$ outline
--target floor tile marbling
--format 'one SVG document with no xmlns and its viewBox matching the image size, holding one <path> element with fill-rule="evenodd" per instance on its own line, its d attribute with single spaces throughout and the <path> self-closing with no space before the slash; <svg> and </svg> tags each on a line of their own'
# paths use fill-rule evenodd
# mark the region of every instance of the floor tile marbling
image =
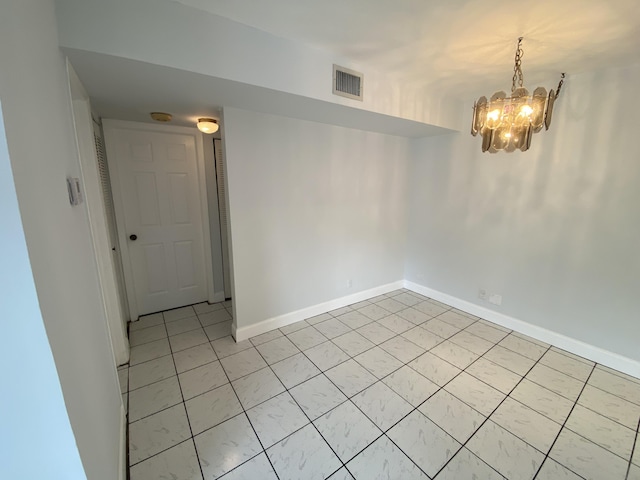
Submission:
<svg viewBox="0 0 640 480">
<path fill-rule="evenodd" d="M 326 371 L 325 374 L 347 397 L 351 397 L 368 387 L 377 381 L 376 377 L 356 361 L 352 359 Z"/>
<path fill-rule="evenodd" d="M 382 343 L 387 340 L 397 335 L 392 331 L 376 322 L 374 322 L 361 327 L 355 331 L 376 345 Z"/>
<path fill-rule="evenodd" d="M 522 377 L 484 358 L 480 358 L 468 367 L 465 371 L 469 374 L 495 388 L 503 393 L 507 394 L 521 381 Z"/>
<path fill-rule="evenodd" d="M 237 415 L 242 412 L 242 407 L 233 389 L 229 383 L 208 392 L 188 400 L 185 404 L 191 427 L 193 434 L 196 435 L 227 420 Z"/>
<path fill-rule="evenodd" d="M 327 338 L 331 339 L 349 332 L 352 330 L 351 328 L 340 321 L 339 318 L 333 318 L 317 324 L 314 327 Z"/>
<path fill-rule="evenodd" d="M 303 382 L 321 373 L 319 369 L 302 353 L 299 353 L 270 366 L 274 372 L 288 390 Z"/>
<path fill-rule="evenodd" d="M 461 370 L 429 352 L 426 353 L 417 358 L 407 365 L 433 382 L 440 386 L 444 386 L 461 372 Z"/>
<path fill-rule="evenodd" d="M 247 461 L 234 469 L 222 477 L 225 480 L 278 480 L 276 475 L 265 453 L 260 453 L 260 454 Z"/>
<path fill-rule="evenodd" d="M 255 348 L 250 348 L 230 356 L 219 359 L 230 380 L 232 381 L 261 369 L 267 367 L 267 364 L 259 353 Z"/>
<path fill-rule="evenodd" d="M 250 409 L 246 412 L 248 417 L 256 432 L 264 448 L 267 448 L 283 439 L 310 422 L 288 392 L 284 392 Z"/>
<path fill-rule="evenodd" d="M 379 347 L 375 347 L 355 357 L 354 360 L 364 367 L 375 376 L 380 379 L 388 375 L 401 367 L 403 363 Z"/>
<path fill-rule="evenodd" d="M 548 350 L 540 360 L 540 363 L 563 373 L 583 382 L 585 382 L 590 375 L 594 367 L 552 350 Z"/>
<path fill-rule="evenodd" d="M 487 418 L 445 390 L 440 390 L 419 407 L 418 410 L 426 416 L 460 443 L 466 442 L 479 428 L 485 420 Z"/>
<path fill-rule="evenodd" d="M 464 479 L 479 480 L 503 480 L 505 478 L 466 448 L 462 448 L 437 476 L 436 480 L 460 480 Z"/>
<path fill-rule="evenodd" d="M 141 345 L 167 337 L 167 331 L 164 324 L 162 324 L 155 326 L 146 328 L 130 332 L 129 338 L 130 346 L 133 347 Z"/>
<path fill-rule="evenodd" d="M 555 422 L 517 401 L 510 398 L 507 398 L 490 417 L 492 421 L 515 435 L 540 451 L 546 454 L 555 440 L 562 426 Z"/>
<path fill-rule="evenodd" d="M 132 466 L 130 469 L 130 480 L 202 480 L 202 476 L 193 441 L 189 439 L 142 462 Z"/>
<path fill-rule="evenodd" d="M 506 395 L 500 392 L 492 387 L 464 372 L 463 372 L 443 388 L 487 417 L 492 412 L 505 397 Z"/>
<path fill-rule="evenodd" d="M 285 391 L 285 388 L 278 378 L 269 367 L 263 369 L 233 381 L 232 385 L 245 411 Z"/>
<path fill-rule="evenodd" d="M 170 354 L 162 357 L 132 366 L 128 370 L 128 380 L 129 390 L 134 390 L 171 377 L 176 375 L 176 369 L 174 365 L 174 360 Z"/>
<path fill-rule="evenodd" d="M 240 342 L 235 341 L 232 336 L 229 335 L 222 338 L 212 341 L 211 345 L 219 359 L 235 354 L 248 349 L 253 348 L 253 344 L 249 340 L 245 340 Z"/>
<path fill-rule="evenodd" d="M 172 352 L 175 353 L 185 349 L 210 342 L 203 328 L 198 328 L 198 329 L 182 333 L 169 337 Z"/>
<path fill-rule="evenodd" d="M 313 420 L 322 415 L 343 402 L 347 399 L 344 394 L 323 375 L 319 375 L 295 387 L 289 391 L 299 405 L 308 417 Z"/>
<path fill-rule="evenodd" d="M 213 349 L 210 343 L 200 345 L 178 352 L 172 356 L 178 373 L 181 373 L 214 361 L 218 358 Z"/>
<path fill-rule="evenodd" d="M 185 409 L 183 404 L 179 404 L 138 421 L 131 423 L 129 427 L 129 464 L 133 465 L 192 437 Z"/>
<path fill-rule="evenodd" d="M 535 478 L 538 480 L 582 480 L 582 478 L 572 471 L 561 465 L 548 456 Z"/>
<path fill-rule="evenodd" d="M 588 384 L 592 386 L 622 398 L 637 405 L 640 405 L 640 383 L 635 382 L 610 373 L 606 371 L 596 368 L 589 379 Z"/>
<path fill-rule="evenodd" d="M 411 480 L 428 480 L 428 477 L 390 440 L 386 436 L 382 436 L 347 464 L 347 467 L 356 480 L 390 480 L 394 479 Z"/>
<path fill-rule="evenodd" d="M 511 397 L 556 422 L 562 424 L 568 416 L 573 406 L 573 402 L 541 386 L 530 381 L 525 378 L 510 394 Z"/>
<path fill-rule="evenodd" d="M 178 375 L 179 380 L 184 399 L 186 400 L 228 383 L 227 377 L 218 360 L 190 370 L 189 370 Z"/>
<path fill-rule="evenodd" d="M 323 479 L 339 469 L 342 464 L 331 449 L 312 425 L 308 425 L 268 449 L 267 453 L 279 478 L 283 480 L 306 479 L 310 480 Z"/>
<path fill-rule="evenodd" d="M 566 428 L 586 438 L 587 439 L 627 460 L 631 458 L 636 435 L 636 431 L 626 427 L 606 417 L 584 407 L 580 405 L 576 405 L 570 415 L 565 425 Z"/>
<path fill-rule="evenodd" d="M 364 326 L 389 314 L 379 307 L 372 304 L 367 305 L 367 306 L 356 311 L 352 311 L 337 317 L 341 322 L 352 329 L 356 329 Z M 382 315 L 377 315 L 371 312 L 382 312 Z"/>
<path fill-rule="evenodd" d="M 406 320 L 412 323 L 417 326 L 422 324 L 434 317 L 432 317 L 414 308 L 408 308 L 397 313 L 397 315 Z"/>
<path fill-rule="evenodd" d="M 535 361 L 510 350 L 499 345 L 495 345 L 494 347 L 484 354 L 484 358 L 513 372 L 523 377 L 531 368 L 535 363 Z"/>
<path fill-rule="evenodd" d="M 139 346 L 131 347 L 130 352 L 130 366 L 131 366 L 171 354 L 168 337 L 163 339 L 148 343 Z"/>
<path fill-rule="evenodd" d="M 187 318 L 167 323 L 166 326 L 166 330 L 169 336 L 171 336 L 182 333 L 197 329 L 202 327 L 198 317 L 193 317 Z"/>
<path fill-rule="evenodd" d="M 405 400 L 415 407 L 421 404 L 437 391 L 440 387 L 408 366 L 404 366 L 382 380 L 382 381 Z"/>
<path fill-rule="evenodd" d="M 436 355 L 457 367 L 464 370 L 467 367 L 477 359 L 480 357 L 476 354 L 447 340 L 447 341 L 441 343 L 430 350 L 430 353 Z"/>
<path fill-rule="evenodd" d="M 631 429 L 637 429 L 640 418 L 640 406 L 625 400 L 615 395 L 606 392 L 590 385 L 586 385 L 578 401 L 579 404 L 592 410 Z"/>
<path fill-rule="evenodd" d="M 537 363 L 526 376 L 527 379 L 540 385 L 570 400 L 575 402 L 583 388 L 584 382 L 578 380 L 565 374 L 544 365 Z"/>
<path fill-rule="evenodd" d="M 401 336 L 397 336 L 380 344 L 380 347 L 403 363 L 408 363 L 424 353 L 425 353 L 425 349 L 415 344 Z"/>
<path fill-rule="evenodd" d="M 332 341 L 328 341 L 311 348 L 305 351 L 305 354 L 320 370 L 325 371 L 349 359 L 350 357 L 336 345 Z"/>
<path fill-rule="evenodd" d="M 346 353 L 352 357 L 362 353 L 367 350 L 374 347 L 375 344 L 355 331 L 353 331 L 339 337 L 335 338 L 331 341 Z"/>
<path fill-rule="evenodd" d="M 299 353 L 300 351 L 287 337 L 284 336 L 259 345 L 256 347 L 264 359 L 268 364 L 272 364 Z"/>
<path fill-rule="evenodd" d="M 378 427 L 373 423 L 350 401 L 347 401 L 315 420 L 314 423 L 322 435 L 343 462 L 347 462 L 366 447 L 379 437 L 382 433 Z"/>
<path fill-rule="evenodd" d="M 483 355 L 494 346 L 494 343 L 485 340 L 465 330 L 459 332 L 450 338 L 449 341 L 474 353 L 477 355 Z"/>
<path fill-rule="evenodd" d="M 194 437 L 196 447 L 205 478 L 217 478 L 260 453 L 262 448 L 245 414 L 240 414 Z"/>
<path fill-rule="evenodd" d="M 412 406 L 382 382 L 377 382 L 352 398 L 353 403 L 370 419 L 383 431 L 387 430 L 412 410 Z"/>
<path fill-rule="evenodd" d="M 426 350 L 429 350 L 445 340 L 444 338 L 437 335 L 425 329 L 420 326 L 417 326 L 403 333 L 401 336 L 406 339 Z"/>
<path fill-rule="evenodd" d="M 456 453 L 461 448 L 461 444 L 418 411 L 414 410 L 387 432 L 387 436 L 397 445 L 401 448 L 404 453 L 429 476 L 433 477 Z"/>
<path fill-rule="evenodd" d="M 624 480 L 627 472 L 628 462 L 599 446 L 576 434 L 567 429 L 563 429 L 560 434 L 549 455 L 552 459 L 588 480 L 598 480 L 602 479 L 613 480 Z"/>
<path fill-rule="evenodd" d="M 507 478 L 513 480 L 529 480 L 533 478 L 545 458 L 543 454 L 503 428 L 489 420 L 477 432 L 466 445 L 469 450 L 489 465 Z"/>
<path fill-rule="evenodd" d="M 173 406 L 183 401 L 177 377 L 174 376 L 169 378 L 140 388 L 129 392 L 129 421 L 133 422 L 147 416 L 169 407 Z"/>
<path fill-rule="evenodd" d="M 327 341 L 327 338 L 318 331 L 313 327 L 311 326 L 306 328 L 296 331 L 286 336 L 299 348 L 299 349 L 303 351 L 313 347 Z"/>
</svg>

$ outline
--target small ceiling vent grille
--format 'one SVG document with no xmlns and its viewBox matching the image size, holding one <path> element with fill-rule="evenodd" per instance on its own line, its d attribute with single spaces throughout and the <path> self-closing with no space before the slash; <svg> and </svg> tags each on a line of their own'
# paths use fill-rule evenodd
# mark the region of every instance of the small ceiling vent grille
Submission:
<svg viewBox="0 0 640 480">
<path fill-rule="evenodd" d="M 333 67 L 333 94 L 361 101 L 363 100 L 363 74 L 334 64 Z"/>
</svg>

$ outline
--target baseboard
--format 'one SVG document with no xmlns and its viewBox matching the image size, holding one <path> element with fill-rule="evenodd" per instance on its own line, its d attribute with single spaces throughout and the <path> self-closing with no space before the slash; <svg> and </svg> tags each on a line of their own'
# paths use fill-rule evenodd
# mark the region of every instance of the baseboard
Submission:
<svg viewBox="0 0 640 480">
<path fill-rule="evenodd" d="M 126 440 L 126 413 L 123 405 L 121 405 L 121 416 L 120 449 L 119 480 L 126 480 L 127 476 L 127 463 Z"/>
<path fill-rule="evenodd" d="M 489 321 L 565 350 L 569 352 L 640 379 L 640 362 L 583 342 L 564 335 L 509 316 L 424 286 L 405 280 L 403 287 L 412 291 L 428 297 Z"/>
<path fill-rule="evenodd" d="M 237 342 L 271 331 L 317 315 L 365 300 L 369 298 L 403 288 L 404 282 L 402 279 L 391 283 L 332 300 L 282 315 L 266 319 L 255 324 L 235 329 L 234 335 Z"/>
</svg>

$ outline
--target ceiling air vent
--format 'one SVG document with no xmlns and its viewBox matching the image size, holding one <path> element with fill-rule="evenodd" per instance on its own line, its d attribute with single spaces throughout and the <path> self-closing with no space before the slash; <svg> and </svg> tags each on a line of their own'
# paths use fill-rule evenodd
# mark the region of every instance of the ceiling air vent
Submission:
<svg viewBox="0 0 640 480">
<path fill-rule="evenodd" d="M 333 67 L 333 94 L 356 100 L 363 101 L 363 74 L 334 64 Z"/>
</svg>

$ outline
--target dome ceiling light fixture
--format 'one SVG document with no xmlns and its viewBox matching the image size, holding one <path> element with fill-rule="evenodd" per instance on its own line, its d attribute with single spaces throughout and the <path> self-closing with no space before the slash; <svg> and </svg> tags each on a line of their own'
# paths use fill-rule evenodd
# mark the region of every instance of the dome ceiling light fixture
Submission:
<svg viewBox="0 0 640 480">
<path fill-rule="evenodd" d="M 218 131 L 219 126 L 216 120 L 211 118 L 199 118 L 197 124 L 197 128 L 202 132 L 206 134 L 212 134 Z"/>
<path fill-rule="evenodd" d="M 152 119 L 156 121 L 165 123 L 166 122 L 170 122 L 172 119 L 172 115 L 168 113 L 162 112 L 151 112 L 150 115 Z"/>
<path fill-rule="evenodd" d="M 480 133 L 482 140 L 482 152 L 495 153 L 499 151 L 512 152 L 518 149 L 524 152 L 529 149 L 533 133 L 539 132 L 544 126 L 547 131 L 550 126 L 554 104 L 560 92 L 566 73 L 561 73 L 561 78 L 556 90 L 551 90 L 548 94 L 544 87 L 537 87 L 531 96 L 523 84 L 523 75 L 521 67 L 521 60 L 523 55 L 522 44 L 523 37 L 519 37 L 515 57 L 514 74 L 512 80 L 511 96 L 507 97 L 504 91 L 495 92 L 489 101 L 484 95 L 474 102 L 471 134 L 475 136 Z"/>
</svg>

